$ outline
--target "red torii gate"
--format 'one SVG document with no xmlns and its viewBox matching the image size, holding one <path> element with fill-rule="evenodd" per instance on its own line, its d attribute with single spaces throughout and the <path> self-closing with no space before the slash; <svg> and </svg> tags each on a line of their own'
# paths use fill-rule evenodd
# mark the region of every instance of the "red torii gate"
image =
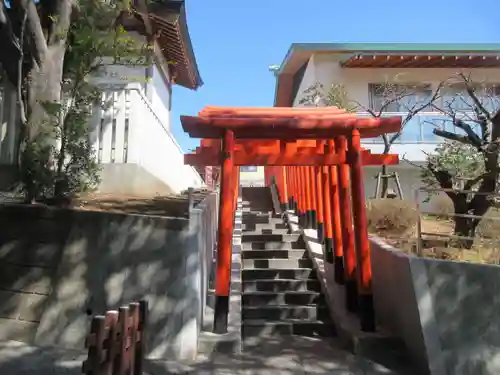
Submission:
<svg viewBox="0 0 500 375">
<path fill-rule="evenodd" d="M 220 333 L 227 332 L 227 316 L 229 305 L 231 246 L 239 165 L 274 165 L 266 168 L 266 181 L 269 185 L 271 175 L 277 183 L 281 202 L 297 210 L 301 219 L 301 224 L 311 228 L 318 222 L 325 225 L 327 261 L 335 263 L 337 282 L 346 284 L 347 305 L 350 310 L 355 310 L 359 301 L 359 307 L 362 329 L 370 331 L 375 328 L 371 282 L 370 252 L 368 243 L 362 168 L 362 164 L 394 164 L 398 162 L 397 155 L 374 155 L 360 147 L 360 137 L 373 137 L 399 131 L 401 127 L 401 118 L 358 119 L 355 114 L 348 114 L 337 108 L 241 108 L 207 107 L 196 117 L 181 116 L 182 127 L 192 137 L 206 138 L 194 154 L 185 155 L 186 164 L 222 165 L 216 281 L 216 299 L 214 323 L 214 331 Z M 354 220 L 352 220 L 348 194 L 349 168 L 353 169 L 351 178 Z M 357 229 L 353 233 L 352 221 Z"/>
</svg>

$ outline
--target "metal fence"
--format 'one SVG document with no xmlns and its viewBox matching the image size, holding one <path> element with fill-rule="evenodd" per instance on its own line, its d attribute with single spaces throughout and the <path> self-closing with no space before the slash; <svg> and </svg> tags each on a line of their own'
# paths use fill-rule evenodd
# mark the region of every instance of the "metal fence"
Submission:
<svg viewBox="0 0 500 375">
<path fill-rule="evenodd" d="M 142 375 L 145 350 L 145 341 L 147 322 L 147 313 L 148 309 L 146 300 L 132 303 L 127 306 L 120 307 L 118 311 L 108 311 L 103 315 L 96 316 L 92 319 L 90 333 L 86 339 L 85 345 L 88 350 L 88 357 L 83 363 L 82 372 L 87 375 Z"/>
<path fill-rule="evenodd" d="M 500 211 L 497 204 L 500 194 L 494 193 L 486 193 L 470 190 L 431 188 L 422 187 L 415 190 L 415 201 L 418 217 L 417 221 L 414 251 L 420 256 L 435 256 L 441 258 L 449 258 L 459 260 L 466 260 L 498 264 L 500 263 Z M 485 196 L 490 202 L 490 207 L 486 214 L 481 216 L 470 213 L 455 213 L 453 203 L 446 193 L 463 194 L 468 203 L 473 197 Z M 473 236 L 461 234 L 456 229 L 457 224 L 461 219 L 470 225 L 475 220 L 477 225 Z M 435 200 L 435 204 L 427 205 L 428 209 L 422 209 L 422 202 L 429 197 Z M 441 203 L 437 203 L 435 199 L 440 199 Z"/>
</svg>

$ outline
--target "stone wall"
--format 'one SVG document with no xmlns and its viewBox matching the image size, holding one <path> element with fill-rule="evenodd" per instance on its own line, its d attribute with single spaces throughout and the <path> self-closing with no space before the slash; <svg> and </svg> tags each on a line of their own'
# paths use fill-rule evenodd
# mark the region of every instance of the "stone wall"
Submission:
<svg viewBox="0 0 500 375">
<path fill-rule="evenodd" d="M 59 346 L 82 349 L 92 316 L 139 299 L 148 299 L 150 309 L 147 346 L 149 358 L 192 358 L 196 355 L 198 334 L 201 326 L 203 303 L 209 270 L 207 261 L 215 242 L 215 235 L 209 234 L 217 227 L 212 222 L 217 215 L 210 211 L 217 209 L 215 195 L 211 195 L 190 212 L 190 219 L 65 210 L 13 205 L 0 207 L 1 238 L 0 257 L 0 338 L 18 340 L 42 346 Z"/>
<path fill-rule="evenodd" d="M 498 292 L 500 273 L 500 266 L 420 258 L 405 254 L 375 238 L 371 238 L 373 282 L 376 314 L 380 323 L 397 334 L 403 339 L 414 362 L 419 368 L 421 374 L 432 374 L 491 375 L 500 373 L 500 361 L 498 357 L 500 350 L 500 296 Z"/>
<path fill-rule="evenodd" d="M 69 216 L 67 211 L 56 212 L 52 210 L 41 210 L 36 208 L 29 210 L 21 209 L 17 206 L 0 206 L 0 339 L 10 339 L 28 342 L 33 342 L 48 296 L 52 293 L 53 283 L 69 228 Z"/>
</svg>

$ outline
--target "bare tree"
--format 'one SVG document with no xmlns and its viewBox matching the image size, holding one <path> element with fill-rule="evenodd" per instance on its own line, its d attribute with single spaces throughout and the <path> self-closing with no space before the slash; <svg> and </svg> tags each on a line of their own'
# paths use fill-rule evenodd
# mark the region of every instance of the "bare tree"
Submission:
<svg viewBox="0 0 500 375">
<path fill-rule="evenodd" d="M 334 84 L 327 89 L 319 82 L 305 90 L 299 103 L 303 105 L 326 106 L 335 106 L 344 109 L 349 112 L 365 112 L 373 118 L 380 118 L 390 112 L 393 116 L 402 116 L 402 126 L 399 132 L 391 134 L 385 134 L 381 137 L 384 143 L 383 154 L 388 154 L 392 146 L 401 136 L 407 124 L 417 115 L 426 109 L 430 109 L 430 103 L 434 102 L 439 96 L 441 91 L 437 90 L 433 93 L 432 89 L 418 84 L 402 84 L 398 83 L 398 75 L 391 81 L 387 81 L 383 83 L 370 85 L 372 97 L 369 104 L 365 105 L 350 98 L 350 97 L 344 86 L 339 84 Z M 381 194 L 382 198 L 388 195 L 390 177 L 387 165 L 383 165 L 381 169 L 381 179 L 382 183 Z"/>
<path fill-rule="evenodd" d="M 427 155 L 427 165 L 423 168 L 422 176 L 427 185 L 436 185 L 443 189 L 453 203 L 455 216 L 454 234 L 466 238 L 460 242 L 460 246 L 468 248 L 472 247 L 477 227 L 482 218 L 494 203 L 493 193 L 497 191 L 499 175 L 500 133 L 500 87 L 472 81 L 470 76 L 459 73 L 440 85 L 443 100 L 432 102 L 432 108 L 447 116 L 450 126 L 433 129 L 434 134 L 443 138 L 445 142 L 435 153 Z"/>
<path fill-rule="evenodd" d="M 360 110 L 366 112 L 374 118 L 381 118 L 389 112 L 393 115 L 402 116 L 402 126 L 399 132 L 391 134 L 384 134 L 381 136 L 384 145 L 383 154 L 388 154 L 391 150 L 392 145 L 399 140 L 408 124 L 422 111 L 430 109 L 430 104 L 436 101 L 440 94 L 440 90 L 432 91 L 429 86 L 418 84 L 404 84 L 398 83 L 398 75 L 391 81 L 387 81 L 383 83 L 371 85 L 371 91 L 372 97 L 370 101 L 369 106 L 359 105 Z M 386 197 L 389 189 L 389 180 L 392 176 L 389 173 L 387 165 L 381 165 L 381 178 L 382 184 L 381 193 L 381 197 Z"/>
</svg>

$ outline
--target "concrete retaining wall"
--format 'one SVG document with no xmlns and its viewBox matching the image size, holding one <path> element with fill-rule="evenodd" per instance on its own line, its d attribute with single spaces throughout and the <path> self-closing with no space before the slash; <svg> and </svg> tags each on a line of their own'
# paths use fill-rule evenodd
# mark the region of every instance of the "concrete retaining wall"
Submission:
<svg viewBox="0 0 500 375">
<path fill-rule="evenodd" d="M 374 296 L 377 317 L 381 324 L 390 329 L 403 339 L 413 360 L 422 374 L 443 375 L 479 375 L 486 374 L 491 375 L 500 373 L 500 296 L 498 292 L 500 284 L 500 267 L 497 266 L 421 258 L 405 254 L 373 237 L 371 241 Z"/>
<path fill-rule="evenodd" d="M 83 348 L 91 316 L 143 298 L 149 300 L 148 354 L 150 358 L 192 358 L 196 355 L 198 334 L 202 323 L 203 307 L 209 270 L 207 260 L 215 243 L 216 213 L 216 195 L 211 195 L 190 212 L 190 219 L 51 209 L 25 206 L 0 206 L 0 236 L 2 240 L 0 250 L 0 319 L 0 338 L 18 340 L 42 346 L 62 346 L 68 348 Z"/>
</svg>

